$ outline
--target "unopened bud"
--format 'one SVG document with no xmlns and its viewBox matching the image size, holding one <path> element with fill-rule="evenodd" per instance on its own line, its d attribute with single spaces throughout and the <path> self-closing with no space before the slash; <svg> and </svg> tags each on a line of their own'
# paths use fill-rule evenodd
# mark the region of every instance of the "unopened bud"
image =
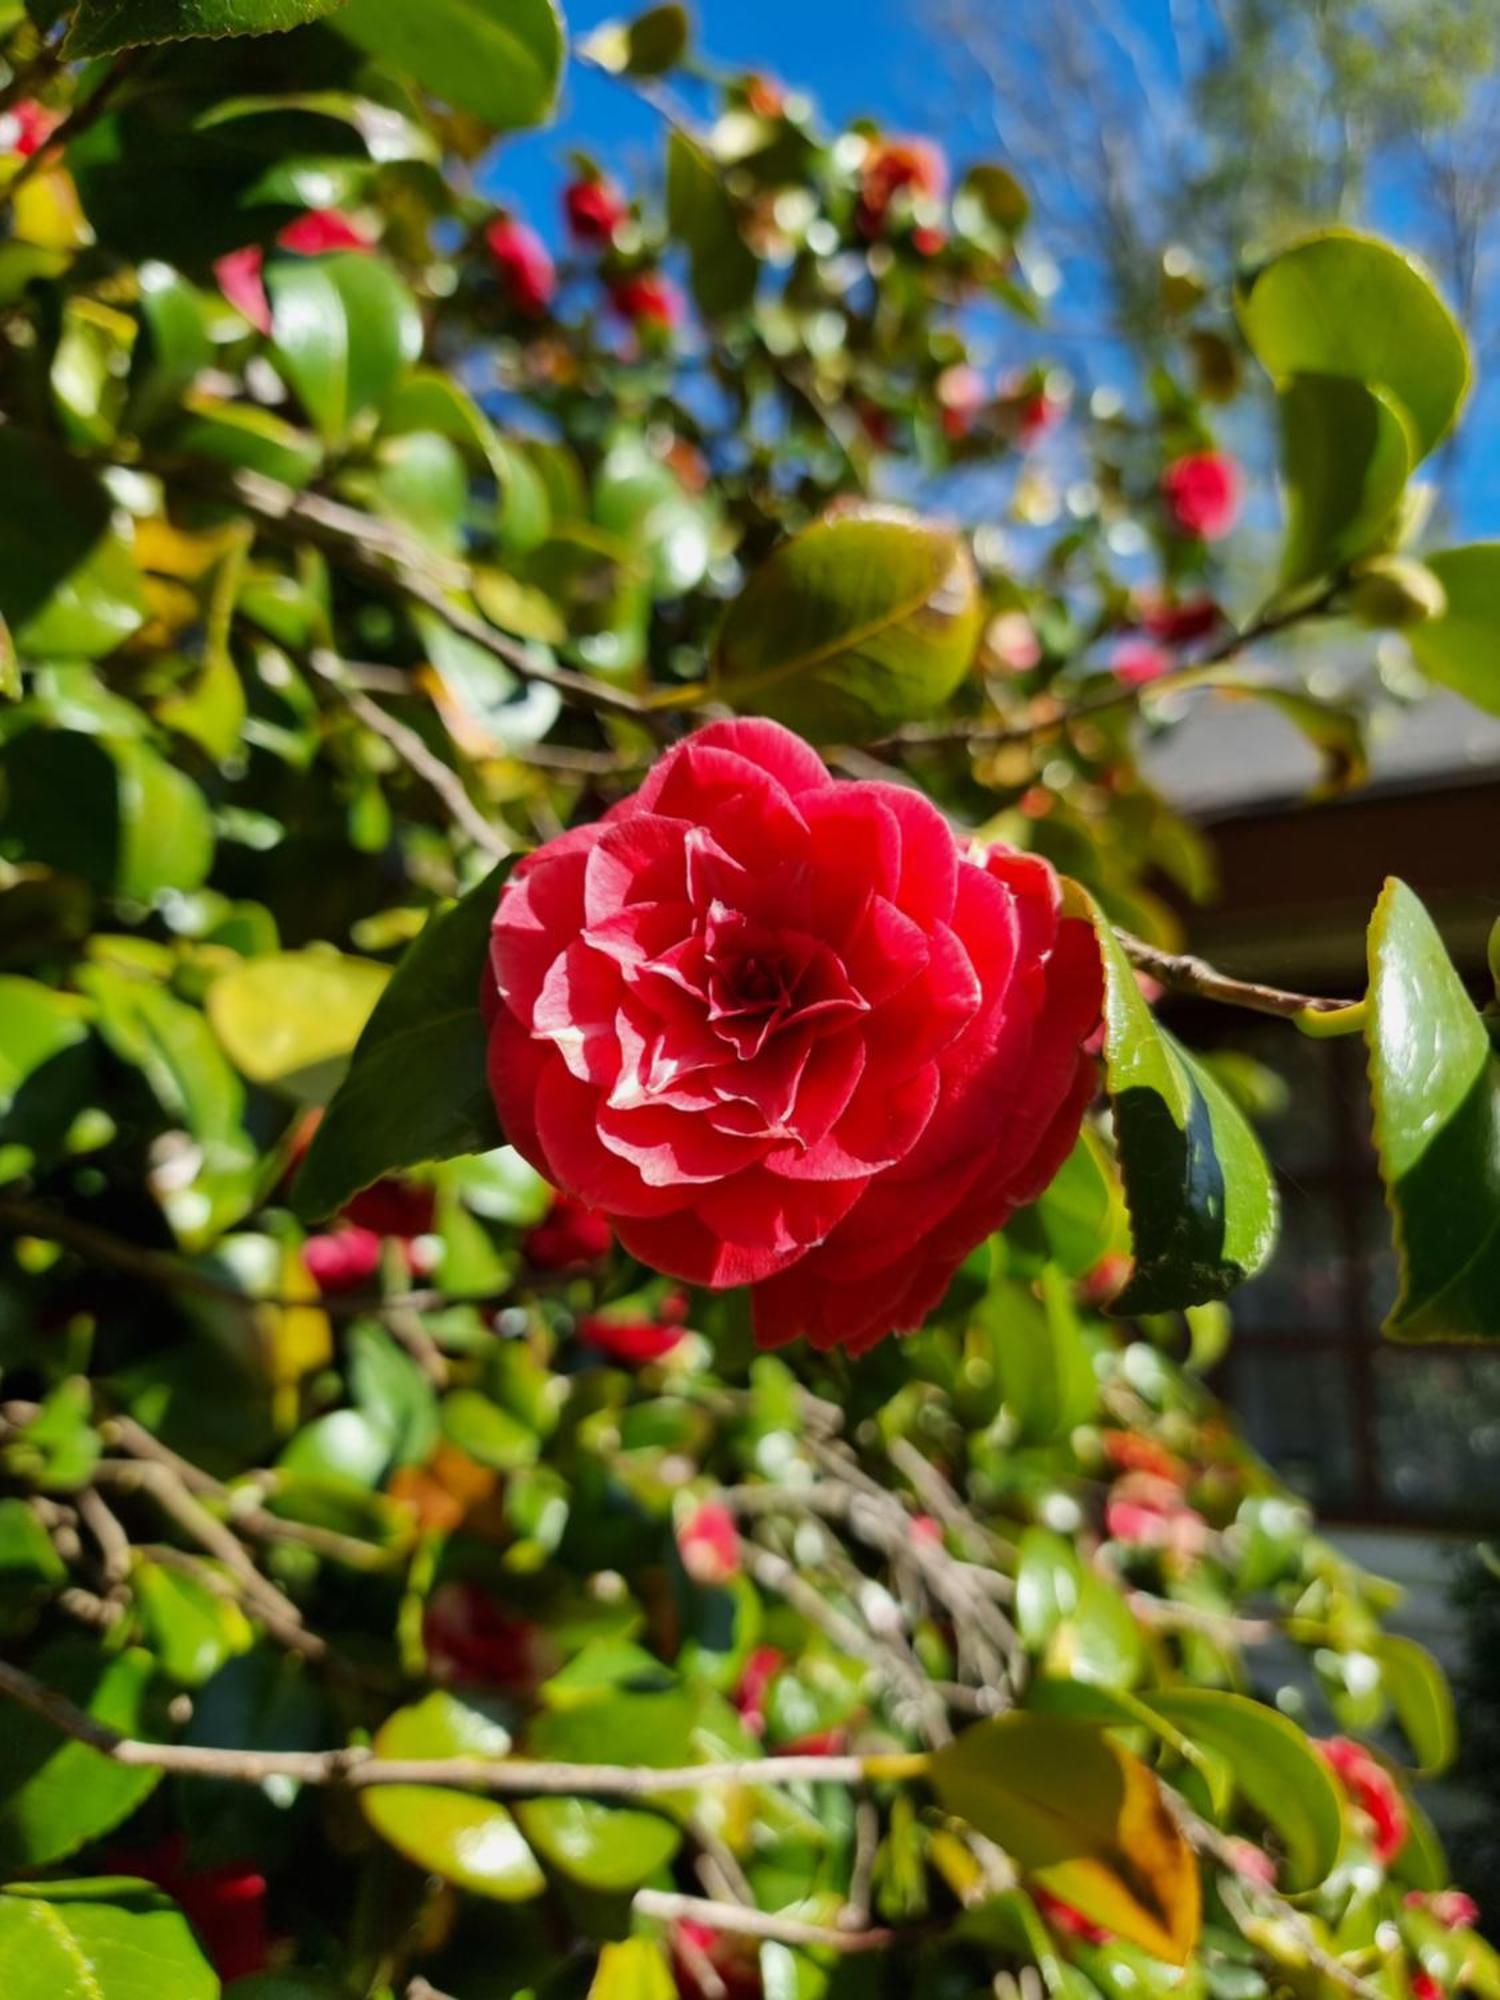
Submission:
<svg viewBox="0 0 1500 2000">
<path fill-rule="evenodd" d="M 1427 567 L 1414 559 L 1393 555 L 1371 557 L 1353 570 L 1345 602 L 1348 612 L 1359 623 L 1374 628 L 1405 629 L 1441 616 L 1447 607 L 1446 593 L 1439 578 Z"/>
</svg>

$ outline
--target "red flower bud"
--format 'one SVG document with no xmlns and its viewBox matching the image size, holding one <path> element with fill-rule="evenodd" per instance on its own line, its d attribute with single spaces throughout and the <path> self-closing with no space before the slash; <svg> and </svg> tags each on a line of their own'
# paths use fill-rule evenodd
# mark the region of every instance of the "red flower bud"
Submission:
<svg viewBox="0 0 1500 2000">
<path fill-rule="evenodd" d="M 1220 607 L 1212 597 L 1201 596 L 1174 602 L 1157 593 L 1147 592 L 1138 597 L 1138 613 L 1142 627 L 1153 638 L 1167 645 L 1178 646 L 1194 643 L 1217 631 L 1224 621 Z"/>
<path fill-rule="evenodd" d="M 739 1536 L 733 1517 L 722 1502 L 710 1500 L 701 1503 L 677 1528 L 677 1545 L 684 1568 L 694 1581 L 703 1585 L 721 1584 L 737 1573 L 741 1567 Z"/>
<path fill-rule="evenodd" d="M 1404 1802 L 1395 1783 L 1381 1764 L 1361 1745 L 1343 1736 L 1316 1741 L 1314 1747 L 1337 1777 L 1350 1802 L 1367 1823 L 1374 1856 L 1383 1866 L 1394 1860 L 1405 1844 L 1410 1825 Z"/>
<path fill-rule="evenodd" d="M 32 99 L 24 99 L 10 107 L 6 113 L 0 115 L 0 152 L 22 159 L 30 158 L 42 147 L 61 122 L 60 115 Z"/>
<path fill-rule="evenodd" d="M 774 120 L 783 116 L 785 109 L 785 91 L 778 79 L 759 74 L 749 77 L 746 87 L 746 100 L 750 110 L 763 119 Z"/>
<path fill-rule="evenodd" d="M 1038 1911 L 1053 1930 L 1094 1945 L 1102 1945 L 1110 1942 L 1113 1934 L 1094 1923 L 1072 1905 L 1043 1888 L 1036 1886 L 1030 1892 Z"/>
<path fill-rule="evenodd" d="M 277 241 L 281 247 L 298 254 L 311 255 L 339 251 L 368 252 L 374 246 L 370 234 L 358 223 L 338 209 L 309 210 L 280 232 Z"/>
<path fill-rule="evenodd" d="M 544 1221 L 531 1228 L 522 1238 L 522 1250 L 529 1264 L 537 1270 L 560 1271 L 588 1265 L 607 1255 L 615 1238 L 608 1222 L 601 1212 L 574 1198 L 560 1194 L 555 1197 Z"/>
<path fill-rule="evenodd" d="M 640 330 L 669 332 L 680 324 L 683 314 L 682 297 L 669 279 L 659 272 L 643 271 L 616 280 L 610 285 L 609 294 L 614 310 Z"/>
<path fill-rule="evenodd" d="M 1170 671 L 1174 664 L 1171 655 L 1151 640 L 1140 638 L 1128 638 L 1118 643 L 1110 657 L 1110 671 L 1124 686 L 1137 687 L 1146 685 Z"/>
<path fill-rule="evenodd" d="M 766 1724 L 765 1703 L 770 1684 L 785 1663 L 785 1655 L 773 1646 L 760 1646 L 752 1650 L 745 1661 L 735 1693 L 735 1704 L 748 1730 L 757 1737 L 765 1735 Z"/>
<path fill-rule="evenodd" d="M 387 1177 L 360 1191 L 341 1211 L 342 1220 L 378 1235 L 407 1239 L 431 1233 L 435 1217 L 435 1197 L 432 1188 L 402 1178 Z"/>
<path fill-rule="evenodd" d="M 1427 1893 L 1411 1890 L 1404 1899 L 1406 1907 L 1424 1910 L 1445 1927 L 1450 1929 L 1474 1927 L 1480 1919 L 1479 1907 L 1473 1898 L 1464 1891 L 1450 1888 L 1442 1891 Z"/>
<path fill-rule="evenodd" d="M 193 1927 L 219 1977 L 226 1984 L 265 1970 L 268 1960 L 268 1940 L 265 1908 L 267 1888 L 266 1879 L 247 1862 L 230 1862 L 207 1868 L 194 1868 L 187 1864 L 185 1839 L 173 1834 L 144 1852 L 113 1850 L 106 1861 L 110 1873 L 140 1878 L 154 1884 L 175 1901 Z"/>
<path fill-rule="evenodd" d="M 334 1294 L 358 1289 L 372 1280 L 379 1270 L 381 1259 L 381 1238 L 374 1230 L 354 1225 L 342 1225 L 328 1232 L 309 1236 L 301 1247 L 304 1265 L 323 1294 Z"/>
<path fill-rule="evenodd" d="M 662 1302 L 655 1320 L 637 1319 L 612 1319 L 603 1314 L 587 1315 L 578 1320 L 576 1331 L 578 1338 L 613 1361 L 628 1366 L 636 1366 L 660 1359 L 675 1348 L 684 1336 L 683 1320 L 677 1309 L 678 1294 Z"/>
<path fill-rule="evenodd" d="M 619 226 L 627 217 L 629 209 L 622 192 L 607 178 L 575 180 L 564 191 L 563 201 L 567 223 L 575 239 L 580 243 L 600 245 L 608 244 Z"/>
<path fill-rule="evenodd" d="M 1238 516 L 1242 483 L 1237 465 L 1229 455 L 1212 450 L 1186 455 L 1168 466 L 1161 479 L 1162 496 L 1171 522 L 1181 533 L 1214 541 L 1228 535 Z"/>
<path fill-rule="evenodd" d="M 947 188 L 947 167 L 941 150 L 927 140 L 912 138 L 872 143 L 863 164 L 857 213 L 858 226 L 867 237 L 879 234 L 898 195 L 907 194 L 914 198 L 940 199 Z"/>
<path fill-rule="evenodd" d="M 543 1629 L 530 1620 L 515 1614 L 473 1582 L 454 1581 L 441 1584 L 424 1606 L 423 1643 L 432 1677 L 437 1681 L 498 1689 L 521 1699 L 529 1698 L 558 1665 L 556 1648 Z"/>
<path fill-rule="evenodd" d="M 526 223 L 508 218 L 498 218 L 487 227 L 485 240 L 497 278 L 508 299 L 517 311 L 532 317 L 544 316 L 556 292 L 556 274 L 552 258 L 540 236 Z"/>
</svg>

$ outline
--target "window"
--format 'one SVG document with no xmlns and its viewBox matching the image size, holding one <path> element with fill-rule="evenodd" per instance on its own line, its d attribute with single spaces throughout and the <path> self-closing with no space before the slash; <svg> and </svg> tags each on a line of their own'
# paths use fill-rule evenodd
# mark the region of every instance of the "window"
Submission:
<svg viewBox="0 0 1500 2000">
<path fill-rule="evenodd" d="M 1333 1518 L 1434 1525 L 1493 1525 L 1500 1520 L 1500 1353 L 1460 1343 L 1403 1344 L 1382 1340 L 1378 1329 L 1397 1289 L 1390 1230 L 1371 1140 L 1363 1045 L 1357 1038 L 1314 1043 L 1269 1022 L 1261 1034 L 1235 1042 L 1285 1080 L 1287 1102 L 1261 1132 L 1278 1174 L 1283 1208 L 1282 1234 L 1270 1270 L 1232 1296 L 1235 1336 L 1216 1383 L 1241 1417 L 1254 1444 L 1290 1483 Z"/>
</svg>

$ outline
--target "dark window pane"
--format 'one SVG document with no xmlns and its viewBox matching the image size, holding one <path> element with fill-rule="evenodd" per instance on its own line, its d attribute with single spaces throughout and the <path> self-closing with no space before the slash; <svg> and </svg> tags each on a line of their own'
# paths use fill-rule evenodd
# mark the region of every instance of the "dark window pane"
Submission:
<svg viewBox="0 0 1500 2000">
<path fill-rule="evenodd" d="M 1263 1136 L 1268 1152 L 1279 1169 L 1292 1175 L 1319 1174 L 1335 1165 L 1340 1146 L 1335 1120 L 1333 1082 L 1330 1071 L 1335 1045 L 1286 1034 L 1279 1023 L 1273 1031 L 1247 1044 L 1247 1049 L 1283 1080 L 1287 1096 L 1282 1109 L 1264 1123 Z"/>
<path fill-rule="evenodd" d="M 1268 1267 L 1258 1278 L 1239 1289 L 1231 1300 L 1237 1330 L 1249 1335 L 1261 1332 L 1355 1334 L 1348 1306 L 1348 1277 L 1343 1252 L 1343 1237 L 1333 1189 L 1282 1186 L 1282 1230 Z"/>
<path fill-rule="evenodd" d="M 1439 1353 L 1390 1347 L 1373 1356 L 1379 1474 L 1386 1504 L 1394 1512 L 1418 1516 L 1500 1520 L 1500 1353 Z"/>
<path fill-rule="evenodd" d="M 1348 1357 L 1326 1349 L 1264 1349 L 1245 1341 L 1234 1351 L 1230 1400 L 1253 1443 L 1294 1490 L 1321 1507 L 1346 1508 L 1354 1497 L 1356 1479 L 1351 1420 L 1353 1402 Z"/>
</svg>

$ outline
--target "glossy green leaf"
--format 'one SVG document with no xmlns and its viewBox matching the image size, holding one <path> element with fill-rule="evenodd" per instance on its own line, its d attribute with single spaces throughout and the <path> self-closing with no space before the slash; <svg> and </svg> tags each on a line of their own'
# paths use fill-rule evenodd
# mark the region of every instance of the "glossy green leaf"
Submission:
<svg viewBox="0 0 1500 2000">
<path fill-rule="evenodd" d="M 207 802 L 195 782 L 143 741 L 88 735 L 70 730 L 35 729 L 11 741 L 0 755 L 8 791 L 3 835 L 22 856 L 77 874 L 101 890 L 148 904 L 164 890 L 194 890 L 204 882 L 214 855 L 214 829 Z"/>
<path fill-rule="evenodd" d="M 204 1956 L 185 1916 L 164 1893 L 142 1882 L 108 1876 L 68 1882 L 14 1883 L 0 1891 L 0 1988 L 9 2000 L 165 2000 L 219 2000 L 221 1982 Z"/>
<path fill-rule="evenodd" d="M 32 980 L 8 974 L 0 976 L 0 1120 L 9 1109 L 16 1095 L 35 1073 L 87 1040 L 87 1004 L 74 995 L 61 992 Z"/>
<path fill-rule="evenodd" d="M 501 1143 L 486 1078 L 486 1039 L 479 998 L 493 916 L 507 865 L 503 863 L 454 906 L 432 919 L 399 964 L 356 1044 L 347 1073 L 317 1131 L 294 1188 L 294 1205 L 306 1219 L 332 1213 L 360 1189 L 394 1169 L 489 1149 Z"/>
<path fill-rule="evenodd" d="M 1248 277 L 1237 298 L 1238 316 L 1250 347 L 1279 386 L 1302 374 L 1350 378 L 1391 399 L 1409 417 L 1419 460 L 1432 450 L 1451 425 L 1469 386 L 1469 358 L 1462 330 L 1416 261 L 1376 238 L 1336 229 L 1313 234 L 1281 251 Z"/>
<path fill-rule="evenodd" d="M 641 554 L 650 564 L 654 588 L 664 596 L 678 596 L 700 583 L 711 557 L 714 520 L 709 500 L 688 493 L 670 467 L 635 433 L 624 433 L 612 442 L 594 480 L 594 516 L 599 526 Z"/>
<path fill-rule="evenodd" d="M 1440 1664 L 1423 1646 L 1402 1634 L 1383 1634 L 1372 1648 L 1380 1664 L 1382 1686 L 1416 1758 L 1420 1775 L 1431 1777 L 1451 1766 L 1459 1745 L 1459 1729 L 1452 1690 Z"/>
<path fill-rule="evenodd" d="M 1278 397 L 1286 519 L 1279 587 L 1283 594 L 1335 572 L 1379 545 L 1389 531 L 1417 453 L 1408 418 L 1390 395 L 1347 376 L 1298 374 L 1284 384 Z"/>
<path fill-rule="evenodd" d="M 1023 1642 L 1034 1651 L 1044 1647 L 1063 1620 L 1075 1612 L 1080 1601 L 1082 1564 L 1071 1543 L 1051 1530 L 1038 1526 L 1027 1527 L 1020 1540 L 1016 1577 L 1016 1623 Z"/>
<path fill-rule="evenodd" d="M 893 509 L 859 506 L 830 514 L 781 544 L 749 581 L 725 617 L 715 662 L 716 694 L 741 711 L 773 716 L 816 741 L 867 737 L 936 711 L 969 671 L 982 614 L 973 565 L 963 541 L 954 531 Z"/>
<path fill-rule="evenodd" d="M 687 248 L 692 293 L 701 311 L 710 319 L 743 310 L 754 296 L 759 273 L 759 260 L 742 236 L 738 211 L 725 186 L 721 172 L 692 139 L 674 129 L 668 139 L 667 196 L 669 227 Z"/>
<path fill-rule="evenodd" d="M 1150 1770 L 1100 1730 L 1062 1717 L 1017 1712 L 975 1725 L 931 1757 L 928 1778 L 942 1806 L 1000 1845 L 1036 1882 L 1096 1923 L 1173 1964 L 1186 1964 L 1196 1945 L 1201 1922 L 1198 1865 Z"/>
<path fill-rule="evenodd" d="M 215 981 L 207 995 L 205 1012 L 224 1049 L 243 1075 L 260 1084 L 271 1085 L 310 1105 L 325 1102 L 343 1075 L 350 1055 L 391 975 L 386 965 L 317 948 L 247 959 Z"/>
<path fill-rule="evenodd" d="M 1093 909 L 1106 975 L 1104 1059 L 1134 1250 L 1134 1270 L 1110 1309 L 1124 1314 L 1179 1309 L 1223 1296 L 1263 1266 L 1274 1244 L 1277 1222 L 1276 1185 L 1249 1125 L 1221 1087 L 1154 1018 L 1112 927 Z"/>
<path fill-rule="evenodd" d="M 653 6 L 628 22 L 605 22 L 581 43 L 580 53 L 588 60 L 613 74 L 640 76 L 658 76 L 676 65 L 687 51 L 691 34 L 691 20 L 685 7 L 670 0 L 665 4 Z"/>
<path fill-rule="evenodd" d="M 1085 1567 L 1079 1576 L 1077 1609 L 1060 1621 L 1048 1644 L 1045 1664 L 1049 1674 L 1079 1683 L 1115 1689 L 1128 1689 L 1140 1679 L 1146 1662 L 1145 1642 L 1140 1628 L 1121 1590 L 1094 1569 Z"/>
<path fill-rule="evenodd" d="M 274 413 L 254 406 L 229 403 L 195 392 L 184 399 L 184 415 L 172 432 L 172 445 L 186 456 L 237 469 L 250 469 L 298 490 L 308 484 L 321 463 L 322 454 L 316 439 Z"/>
<path fill-rule="evenodd" d="M 444 1399 L 441 1411 L 442 1427 L 447 1439 L 480 1463 L 502 1472 L 512 1472 L 535 1461 L 540 1445 L 536 1433 L 478 1389 L 457 1389 Z"/>
<path fill-rule="evenodd" d="M 344 441 L 355 426 L 378 415 L 394 387 L 422 350 L 422 322 L 414 299 L 392 268 L 374 255 L 348 252 L 326 257 L 276 259 L 267 265 L 265 279 L 272 312 L 272 341 L 277 361 L 319 434 L 329 445 Z"/>
<path fill-rule="evenodd" d="M 673 1976 L 670 1962 L 660 1942 L 649 1937 L 631 1937 L 603 1946 L 594 1978 L 588 1990 L 588 2000 L 675 2000 L 680 1990 Z"/>
<path fill-rule="evenodd" d="M 509 1810 L 490 1799 L 429 1786 L 381 1786 L 360 1793 L 360 1805 L 369 1823 L 408 1859 L 475 1894 L 505 1902 L 523 1901 L 542 1893 L 544 1876 Z M 511 1735 L 495 1709 L 481 1698 L 438 1691 L 390 1716 L 373 1738 L 375 1755 L 392 1758 L 503 1758 L 510 1751 Z"/>
<path fill-rule="evenodd" d="M 117 1764 L 90 1747 L 63 1737 L 53 1725 L 30 1711 L 8 1704 L 0 1737 L 0 1869 L 7 1874 L 47 1867 L 115 1828 L 150 1794 L 161 1773 Z M 86 1708 L 98 1720 L 129 1736 L 149 1736 L 147 1699 L 155 1672 L 151 1655 L 136 1649 L 108 1656 L 90 1642 L 67 1640 L 51 1645 L 29 1665 L 38 1678 Z"/>
<path fill-rule="evenodd" d="M 234 1654 L 248 1649 L 254 1634 L 244 1614 L 230 1597 L 188 1572 L 140 1558 L 131 1572 L 130 1587 L 142 1625 L 142 1636 L 168 1679 L 183 1687 L 199 1688 Z"/>
<path fill-rule="evenodd" d="M 115 523 L 110 498 L 86 466 L 9 423 L 0 428 L 0 492 L 26 495 L 26 505 L 11 510 L 0 546 L 0 611 L 22 657 L 95 658 L 110 652 L 139 628 L 146 616 L 141 582 L 127 542 Z"/>
<path fill-rule="evenodd" d="M 1441 551 L 1425 559 L 1427 568 L 1439 579 L 1447 599 L 1445 612 L 1410 628 L 1405 635 L 1419 666 L 1427 675 L 1490 713 L 1500 714 L 1500 542 L 1486 542 Z"/>
<path fill-rule="evenodd" d="M 343 0 L 80 0 L 66 43 L 66 55 L 75 58 L 113 54 L 123 49 L 202 37 L 215 38 L 286 31 L 333 12 Z"/>
<path fill-rule="evenodd" d="M 1039 1282 L 1040 1298 L 1023 1283 L 1002 1281 L 991 1288 L 980 1310 L 981 1321 L 990 1333 L 1005 1402 L 1017 1424 L 1017 1440 L 1023 1444 L 1045 1443 L 1064 1436 L 1093 1412 L 1098 1398 L 1095 1375 L 1067 1281 L 1056 1266 L 1044 1266 Z"/>
<path fill-rule="evenodd" d="M 415 11 L 406 0 L 350 0 L 332 22 L 343 34 L 381 60 L 384 66 L 500 131 L 545 123 L 555 104 L 565 53 L 563 24 L 554 0 L 434 0 Z"/>
<path fill-rule="evenodd" d="M 1406 885 L 1391 878 L 1380 897 L 1369 930 L 1368 1038 L 1377 1150 L 1395 1230 L 1401 1288 L 1383 1331 L 1402 1340 L 1500 1337 L 1500 1067 L 1487 1030 L 1422 903 Z"/>
<path fill-rule="evenodd" d="M 1329 1875 L 1338 1857 L 1342 1824 L 1339 1794 L 1335 1783 L 1302 1730 L 1271 1707 L 1238 1694 L 1212 1689 L 1183 1687 L 1144 1695 L 1145 1703 L 1203 1749 L 1224 1760 L 1232 1772 L 1235 1786 L 1259 1819 L 1274 1830 L 1286 1854 L 1281 1885 L 1296 1892 L 1317 1886 Z"/>
<path fill-rule="evenodd" d="M 1007 1230 L 1007 1241 L 1018 1241 L 1025 1251 L 1055 1264 L 1066 1276 L 1076 1278 L 1091 1270 L 1113 1245 L 1124 1224 L 1114 1166 L 1096 1133 L 1086 1126 L 1058 1174 L 1034 1204 L 1019 1215 Z"/>
</svg>

